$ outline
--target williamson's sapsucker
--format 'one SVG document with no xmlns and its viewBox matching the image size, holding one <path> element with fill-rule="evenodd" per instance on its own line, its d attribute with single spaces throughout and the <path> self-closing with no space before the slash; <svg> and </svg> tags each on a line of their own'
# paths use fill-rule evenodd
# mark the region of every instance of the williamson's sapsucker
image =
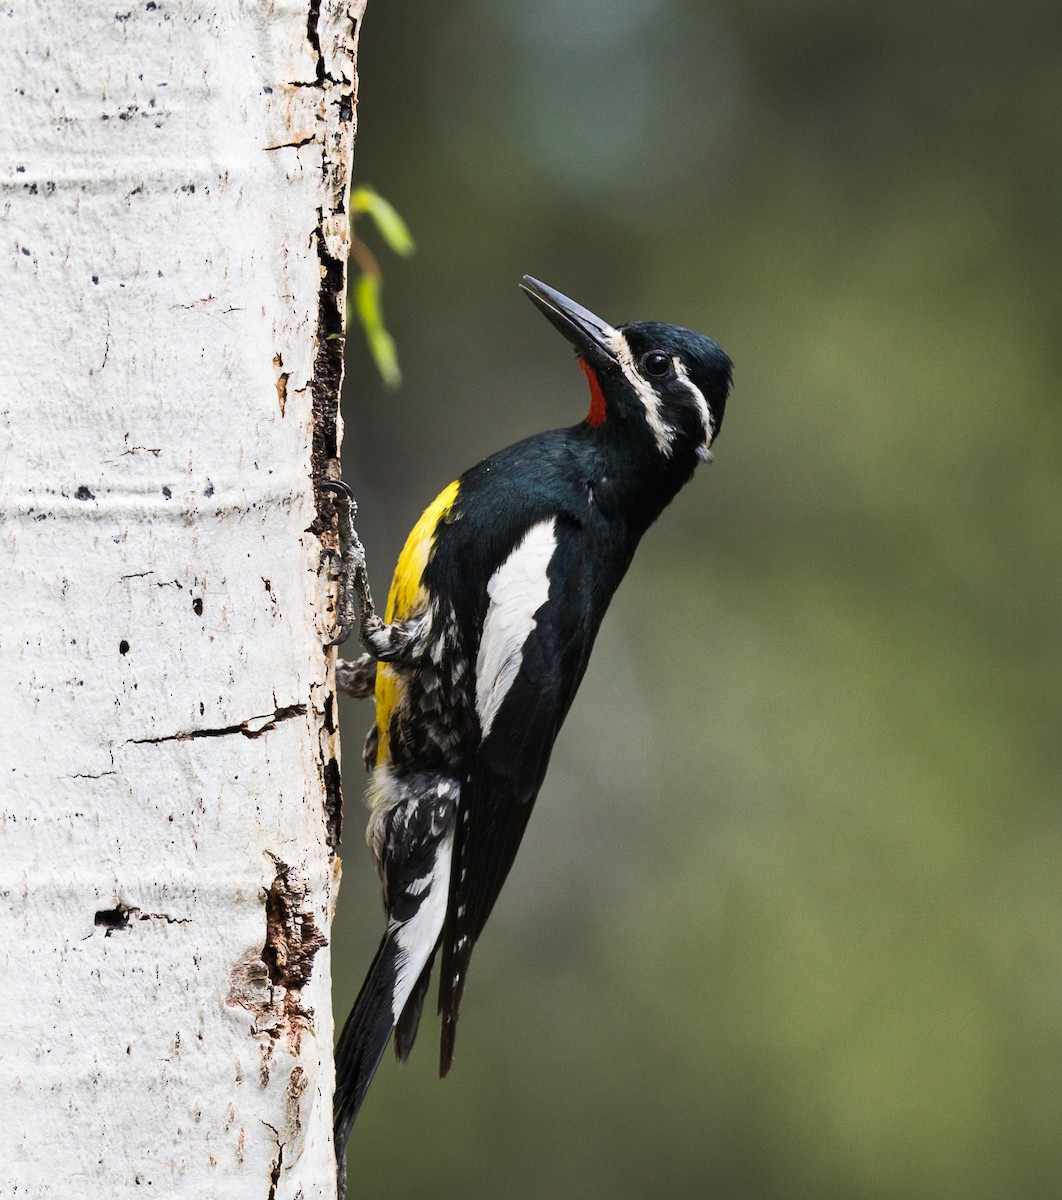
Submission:
<svg viewBox="0 0 1062 1200">
<path fill-rule="evenodd" d="M 357 623 L 366 655 L 337 665 L 337 684 L 355 696 L 375 694 L 376 722 L 366 746 L 371 814 L 367 836 L 382 880 L 387 922 L 385 934 L 338 1043 L 335 1134 L 342 1195 L 346 1144 L 361 1102 L 392 1033 L 400 1061 L 411 1052 L 435 959 L 440 958 L 441 1074 L 451 1066 L 456 1025 L 470 957 L 515 857 L 558 734 L 583 675 L 599 625 L 643 534 L 704 461 L 719 430 L 731 381 L 731 360 L 702 334 L 662 323 L 611 325 L 544 284 L 525 276 L 522 290 L 572 344 L 590 384 L 590 411 L 580 424 L 531 436 L 483 460 L 443 490 L 416 523 L 399 558 L 383 620 L 374 611 L 346 484 L 326 484 L 337 496 L 344 564 L 340 615 L 345 634 Z"/>
</svg>

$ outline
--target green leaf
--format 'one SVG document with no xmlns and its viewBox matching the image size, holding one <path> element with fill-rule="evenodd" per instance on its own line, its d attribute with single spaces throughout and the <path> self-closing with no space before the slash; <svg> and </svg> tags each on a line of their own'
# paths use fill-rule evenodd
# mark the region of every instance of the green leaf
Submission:
<svg viewBox="0 0 1062 1200">
<path fill-rule="evenodd" d="M 380 301 L 381 284 L 379 279 L 368 275 L 361 275 L 354 283 L 354 307 L 367 338 L 371 354 L 386 385 L 390 387 L 396 387 L 402 378 L 398 364 L 394 340 L 384 326 Z"/>
<path fill-rule="evenodd" d="M 409 231 L 404 221 L 392 205 L 374 190 L 368 187 L 360 186 L 352 191 L 350 201 L 350 212 L 352 220 L 362 213 L 369 215 L 388 246 L 397 254 L 406 256 L 412 253 L 415 247 Z"/>
</svg>

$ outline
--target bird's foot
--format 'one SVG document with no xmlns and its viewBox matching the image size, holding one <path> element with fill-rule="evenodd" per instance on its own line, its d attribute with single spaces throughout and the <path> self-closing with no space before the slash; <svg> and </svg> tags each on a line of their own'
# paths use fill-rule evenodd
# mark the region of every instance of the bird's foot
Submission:
<svg viewBox="0 0 1062 1200">
<path fill-rule="evenodd" d="M 338 578 L 339 586 L 339 599 L 337 607 L 338 633 L 327 645 L 334 646 L 345 642 L 359 623 L 364 627 L 378 622 L 368 582 L 365 551 L 354 527 L 357 505 L 349 485 L 341 481 L 328 480 L 320 485 L 321 490 L 333 493 L 336 497 L 340 558 Z"/>
</svg>

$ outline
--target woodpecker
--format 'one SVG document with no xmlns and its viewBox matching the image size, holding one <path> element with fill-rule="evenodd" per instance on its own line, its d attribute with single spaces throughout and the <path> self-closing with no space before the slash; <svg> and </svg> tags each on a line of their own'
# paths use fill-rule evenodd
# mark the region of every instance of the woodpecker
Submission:
<svg viewBox="0 0 1062 1200">
<path fill-rule="evenodd" d="M 585 671 L 598 628 L 642 536 L 710 453 L 720 427 L 731 380 L 731 360 L 711 339 L 684 328 L 651 322 L 613 326 L 535 278 L 523 277 L 522 290 L 574 347 L 590 388 L 590 409 L 580 424 L 531 436 L 485 459 L 442 490 L 415 525 L 400 554 L 383 620 L 377 615 L 369 588 L 363 550 L 352 525 L 355 508 L 346 484 L 325 484 L 336 496 L 342 552 L 338 643 L 357 625 L 367 654 L 337 665 L 337 685 L 354 696 L 375 695 L 376 721 L 366 740 L 370 811 L 367 836 L 382 883 L 387 929 L 336 1047 L 335 1138 L 341 1197 L 345 1187 L 345 1147 L 361 1103 L 392 1034 L 400 1062 L 412 1049 L 435 960 L 440 959 L 441 1076 L 451 1067 L 457 1020 L 472 952 L 513 863 L 559 732 Z"/>
</svg>

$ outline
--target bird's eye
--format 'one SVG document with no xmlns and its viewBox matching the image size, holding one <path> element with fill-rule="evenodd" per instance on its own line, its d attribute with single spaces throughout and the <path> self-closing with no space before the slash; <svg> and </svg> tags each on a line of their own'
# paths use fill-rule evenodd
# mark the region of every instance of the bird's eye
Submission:
<svg viewBox="0 0 1062 1200">
<path fill-rule="evenodd" d="M 662 377 L 670 372 L 672 365 L 671 357 L 662 352 L 657 351 L 646 354 L 641 361 L 641 366 L 645 374 L 656 377 Z"/>
</svg>

